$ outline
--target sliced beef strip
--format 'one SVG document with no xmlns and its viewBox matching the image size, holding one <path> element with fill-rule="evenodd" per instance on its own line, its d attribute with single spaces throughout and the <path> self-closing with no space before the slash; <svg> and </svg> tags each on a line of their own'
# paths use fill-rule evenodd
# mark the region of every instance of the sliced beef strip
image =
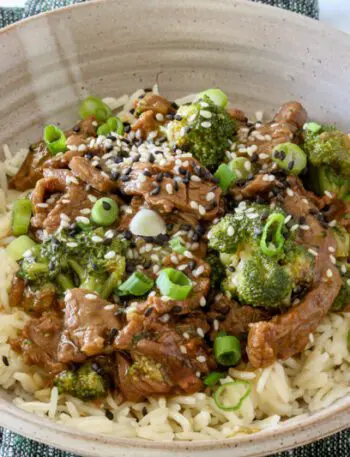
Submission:
<svg viewBox="0 0 350 457">
<path fill-rule="evenodd" d="M 42 368 L 48 373 L 52 375 L 60 372 L 65 369 L 65 365 L 57 360 L 57 348 L 59 341 L 63 322 L 61 313 L 56 311 L 43 312 L 42 317 L 30 319 L 26 324 L 21 334 L 17 339 L 11 340 L 10 344 L 15 351 L 20 352 L 23 356 L 25 363 L 29 365 L 36 365 Z"/>
<path fill-rule="evenodd" d="M 58 350 L 58 360 L 64 363 L 75 362 L 83 362 L 88 357 L 111 352 L 112 348 L 111 333 L 116 333 L 121 327 L 121 322 L 115 315 L 117 309 L 113 305 L 89 290 L 76 288 L 68 291 L 65 296 L 65 310 L 63 331 L 61 335 Z"/>
<path fill-rule="evenodd" d="M 49 310 L 55 307 L 56 303 L 56 290 L 54 286 L 50 284 L 43 285 L 39 290 L 33 290 L 27 286 L 24 279 L 14 276 L 12 283 L 9 298 L 10 307 L 21 307 L 27 312 L 34 315 L 39 316 L 45 311 Z"/>
<path fill-rule="evenodd" d="M 202 389 L 203 385 L 197 375 L 198 373 L 206 374 L 215 367 L 215 361 L 202 336 L 210 329 L 204 315 L 198 313 L 184 317 L 175 316 L 167 322 L 156 310 L 141 313 L 145 308 L 150 309 L 149 304 L 141 303 L 129 317 L 129 323 L 125 326 L 116 339 L 116 348 L 130 351 L 133 361 L 143 360 L 148 366 L 148 373 L 139 369 L 134 372 L 126 371 L 125 359 L 121 368 L 120 377 L 123 376 L 124 383 L 121 388 L 126 398 L 139 399 L 146 395 L 160 393 L 159 389 L 164 393 L 193 393 Z M 156 385 L 146 382 L 155 375 L 157 380 Z M 136 369 L 139 364 L 135 363 Z"/>
<path fill-rule="evenodd" d="M 241 306 L 236 302 L 228 298 L 223 294 L 219 294 L 216 298 L 207 315 L 210 322 L 217 321 L 217 326 L 213 325 L 210 335 L 211 340 L 214 340 L 218 333 L 218 332 L 223 331 L 238 338 L 243 337 L 249 332 L 250 323 L 251 324 L 263 321 L 267 321 L 271 319 L 271 314 L 266 310 L 245 305 L 246 306 Z"/>
<path fill-rule="evenodd" d="M 51 153 L 47 149 L 45 143 L 42 141 L 37 144 L 32 146 L 29 151 L 26 158 L 17 174 L 9 181 L 9 187 L 22 191 L 33 188 L 38 180 L 43 177 L 43 169 L 48 167 L 53 168 L 66 168 L 72 155 L 83 154 L 87 151 L 68 151 L 64 154 L 57 155 L 57 157 L 53 157 Z M 85 145 L 87 138 L 96 136 L 97 127 L 94 123 L 95 119 L 91 116 L 82 121 L 72 130 L 66 132 L 67 144 L 73 146 L 77 147 L 82 144 Z"/>
<path fill-rule="evenodd" d="M 116 183 L 110 179 L 108 175 L 104 172 L 92 166 L 91 162 L 87 159 L 83 157 L 73 157 L 69 164 L 69 166 L 75 176 L 79 178 L 83 181 L 91 185 L 92 187 L 100 192 L 107 193 L 112 191 L 116 189 Z"/>
<path fill-rule="evenodd" d="M 328 248 L 333 244 L 332 236 L 328 235 L 316 260 L 316 276 L 313 286 L 300 303 L 285 313 L 275 317 L 271 321 L 252 324 L 249 333 L 247 351 L 250 362 L 255 369 L 269 366 L 277 359 L 286 359 L 303 351 L 309 340 L 309 334 L 313 333 L 329 310 L 341 287 L 342 281 L 337 268 L 330 260 Z"/>
<path fill-rule="evenodd" d="M 266 197 L 270 191 L 275 185 L 275 182 L 265 179 L 266 173 L 262 173 L 264 174 L 259 174 L 255 175 L 254 179 L 246 182 L 243 187 L 234 186 L 230 189 L 230 193 L 236 200 L 249 199 L 253 199 L 258 196 L 261 197 Z"/>
<path fill-rule="evenodd" d="M 154 112 L 151 110 L 149 110 L 142 113 L 139 118 L 132 126 L 132 130 L 135 132 L 140 132 L 141 136 L 142 139 L 146 139 L 151 132 L 156 132 L 156 136 L 158 135 L 158 131 L 159 125 L 158 121 L 156 120 Z"/>
<path fill-rule="evenodd" d="M 148 205 L 152 208 L 164 213 L 171 213 L 175 210 L 193 215 L 198 219 L 208 220 L 212 220 L 222 212 L 221 195 L 221 191 L 219 187 L 212 182 L 207 171 L 202 167 L 194 159 L 182 158 L 170 162 L 163 167 L 158 164 L 144 163 L 134 163 L 129 172 L 130 167 L 122 166 L 121 171 L 128 169 L 128 174 L 125 180 L 119 180 L 120 189 L 127 195 L 138 196 L 143 196 Z M 179 173 L 180 168 L 182 172 L 191 176 L 195 168 L 203 177 L 196 176 L 184 183 L 184 176 Z M 212 201 L 208 201 L 207 197 L 211 192 L 213 196 Z"/>
<path fill-rule="evenodd" d="M 159 113 L 164 116 L 167 114 L 176 112 L 176 110 L 169 101 L 165 98 L 159 95 L 151 93 L 153 94 L 146 94 L 142 99 L 138 99 L 135 103 L 135 110 L 138 112 L 144 112 L 151 111 L 155 114 Z"/>
<path fill-rule="evenodd" d="M 60 215 L 65 214 L 69 218 L 70 222 L 74 222 L 76 217 L 85 215 L 81 211 L 85 209 L 91 209 L 94 202 L 90 200 L 91 196 L 98 199 L 99 194 L 93 190 L 87 191 L 84 184 L 79 182 L 72 174 L 69 170 L 53 169 L 44 169 L 44 177 L 38 181 L 35 188 L 32 193 L 31 198 L 34 210 L 34 215 L 31 222 L 32 226 L 37 229 L 45 229 L 48 233 L 52 233 L 60 227 L 62 219 Z M 52 199 L 52 193 L 56 195 Z"/>
</svg>

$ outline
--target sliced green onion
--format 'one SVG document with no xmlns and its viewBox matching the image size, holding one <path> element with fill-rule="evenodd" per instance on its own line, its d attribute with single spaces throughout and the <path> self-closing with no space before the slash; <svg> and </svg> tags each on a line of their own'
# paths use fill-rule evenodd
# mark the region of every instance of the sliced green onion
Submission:
<svg viewBox="0 0 350 457">
<path fill-rule="evenodd" d="M 114 132 L 118 134 L 119 135 L 123 135 L 124 131 L 124 126 L 120 118 L 116 117 L 112 117 L 107 120 L 107 122 L 103 124 L 98 128 L 97 133 L 98 135 L 102 135 L 107 136 L 109 133 Z"/>
<path fill-rule="evenodd" d="M 28 231 L 32 214 L 32 202 L 28 199 L 21 199 L 14 202 L 12 210 L 12 231 L 13 235 L 17 236 L 26 234 Z"/>
<path fill-rule="evenodd" d="M 82 103 L 79 110 L 79 113 L 82 119 L 86 119 L 89 116 L 94 116 L 96 120 L 103 123 L 107 121 L 112 116 L 112 112 L 110 108 L 100 99 L 96 97 L 92 96 L 88 96 Z"/>
<path fill-rule="evenodd" d="M 128 295 L 141 296 L 145 294 L 152 289 L 154 285 L 154 281 L 152 279 L 140 272 L 136 271 L 124 282 L 120 285 L 118 291 L 120 295 Z"/>
<path fill-rule="evenodd" d="M 240 409 L 244 400 L 250 395 L 251 391 L 251 385 L 249 382 L 242 380 L 235 380 L 235 381 L 223 384 L 217 389 L 213 396 L 216 406 L 220 409 L 224 411 L 236 411 Z M 224 403 L 224 400 L 222 400 L 222 396 L 227 388 L 238 390 L 240 385 L 246 386 L 245 392 L 241 395 L 236 403 L 232 405 L 228 405 Z M 231 392 L 231 397 L 235 391 Z"/>
<path fill-rule="evenodd" d="M 180 254 L 184 254 L 185 250 L 186 252 L 186 247 L 180 237 L 174 237 L 169 241 L 169 245 L 173 251 L 174 251 Z"/>
<path fill-rule="evenodd" d="M 205 377 L 204 381 L 203 381 L 206 386 L 211 387 L 212 387 L 217 384 L 217 383 L 221 378 L 225 376 L 223 373 L 217 372 L 212 372 Z"/>
<path fill-rule="evenodd" d="M 175 300 L 184 300 L 188 296 L 192 289 L 192 283 L 190 279 L 182 272 L 172 268 L 168 268 L 161 270 L 156 282 L 157 285 L 162 295 L 167 296 Z"/>
<path fill-rule="evenodd" d="M 246 180 L 247 180 L 249 176 L 251 173 L 251 162 L 247 159 L 243 157 L 238 157 L 229 162 L 228 166 L 230 170 L 234 173 L 235 177 L 235 181 Z"/>
<path fill-rule="evenodd" d="M 298 175 L 302 171 L 304 170 L 307 164 L 307 157 L 304 151 L 297 145 L 293 143 L 288 142 L 275 146 L 272 152 L 272 160 L 282 169 L 286 170 L 290 174 Z"/>
<path fill-rule="evenodd" d="M 218 168 L 214 175 L 214 177 L 218 179 L 220 188 L 225 192 L 227 191 L 236 180 L 236 175 L 232 172 L 227 164 L 221 164 Z"/>
<path fill-rule="evenodd" d="M 21 235 L 10 243 L 6 248 L 6 250 L 8 254 L 12 259 L 16 261 L 20 260 L 23 256 L 23 254 L 33 248 L 36 244 L 33 240 L 26 235 Z"/>
<path fill-rule="evenodd" d="M 304 124 L 304 130 L 307 130 L 314 134 L 317 134 L 322 128 L 323 127 L 319 124 L 315 122 L 312 122 Z"/>
<path fill-rule="evenodd" d="M 228 366 L 233 366 L 237 364 L 241 359 L 242 355 L 241 351 L 240 342 L 235 336 L 227 335 L 222 335 L 215 337 L 214 346 L 214 352 L 216 359 L 221 365 Z"/>
<path fill-rule="evenodd" d="M 65 152 L 67 149 L 67 142 L 66 137 L 64 133 L 61 129 L 54 125 L 47 125 L 44 129 L 44 133 L 43 138 L 46 145 L 49 151 L 54 155 L 61 152 Z"/>
<path fill-rule="evenodd" d="M 104 197 L 96 201 L 92 209 L 91 215 L 93 222 L 99 225 L 104 226 L 108 226 L 114 223 L 118 219 L 119 215 L 119 208 L 117 203 L 113 199 Z"/>
<path fill-rule="evenodd" d="M 285 219 L 284 215 L 280 213 L 272 213 L 268 218 L 265 225 L 263 229 L 262 237 L 260 243 L 260 247 L 263 253 L 269 256 L 274 256 L 281 253 L 284 245 L 285 239 L 282 232 L 283 230 Z"/>
<path fill-rule="evenodd" d="M 208 89 L 202 92 L 197 95 L 196 100 L 197 100 L 201 99 L 206 96 L 210 98 L 214 104 L 220 107 L 225 108 L 227 108 L 226 107 L 228 103 L 228 98 L 226 94 L 220 89 L 215 88 L 213 89 Z"/>
<path fill-rule="evenodd" d="M 74 288 L 74 284 L 72 280 L 68 275 L 61 273 L 57 276 L 57 282 L 61 289 L 64 291 Z"/>
</svg>

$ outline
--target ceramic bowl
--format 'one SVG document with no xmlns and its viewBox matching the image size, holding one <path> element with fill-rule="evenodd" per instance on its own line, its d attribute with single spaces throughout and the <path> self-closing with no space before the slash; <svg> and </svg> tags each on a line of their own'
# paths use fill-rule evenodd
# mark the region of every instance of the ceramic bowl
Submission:
<svg viewBox="0 0 350 457">
<path fill-rule="evenodd" d="M 345 128 L 350 118 L 350 36 L 304 17 L 278 9 L 240 0 L 178 0 L 174 3 L 166 0 L 106 0 L 78 5 L 23 21 L 0 32 L 0 143 L 7 143 L 13 148 L 22 147 L 37 139 L 45 122 L 58 123 L 66 127 L 76 120 L 78 101 L 88 94 L 117 96 L 158 82 L 161 92 L 171 98 L 219 85 L 237 106 L 249 111 L 260 109 L 271 111 L 284 100 L 299 99 L 308 109 L 310 116 L 321 121 L 335 122 Z M 262 456 L 318 439 L 347 427 L 350 420 L 350 397 L 344 398 L 328 408 L 302 420 L 250 436 L 218 442 L 186 443 L 182 442 L 162 443 L 121 439 L 78 432 L 29 414 L 13 406 L 10 395 L 0 391 L 0 424 L 26 436 L 84 456 L 107 457 L 141 457 L 208 456 L 225 457 Z"/>
</svg>

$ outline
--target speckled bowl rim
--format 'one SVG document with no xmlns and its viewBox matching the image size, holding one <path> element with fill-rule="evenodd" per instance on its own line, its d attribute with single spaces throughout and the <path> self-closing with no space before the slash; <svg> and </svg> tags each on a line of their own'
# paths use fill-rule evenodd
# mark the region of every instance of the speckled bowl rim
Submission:
<svg viewBox="0 0 350 457">
<path fill-rule="evenodd" d="M 318 439 L 324 438 L 347 428 L 350 421 L 350 394 L 341 399 L 345 403 L 340 405 L 336 403 L 313 414 L 306 418 L 301 419 L 301 423 L 295 422 L 275 426 L 250 435 L 218 440 L 196 441 L 175 441 L 169 442 L 153 441 L 137 438 L 114 438 L 107 434 L 94 434 L 78 430 L 22 410 L 3 398 L 0 398 L 0 425 L 10 429 L 27 437 L 64 449 L 69 449 L 73 452 L 79 452 L 76 448 L 62 444 L 52 439 L 55 435 L 81 441 L 82 439 L 86 444 L 100 443 L 118 446 L 127 449 L 144 449 L 176 452 L 191 451 L 209 451 L 229 448 L 233 449 L 253 441 L 255 446 L 263 445 L 261 450 L 254 450 L 253 457 L 261 457 L 272 451 L 268 449 L 263 450 L 264 443 L 271 441 L 275 442 L 288 436 L 293 437 L 293 443 L 289 442 L 285 444 L 281 442 L 276 443 L 276 449 L 272 452 L 278 452 L 298 446 L 304 445 Z M 232 0 L 232 4 L 241 5 L 268 13 L 270 17 L 275 17 L 320 32 L 324 31 L 330 36 L 338 36 L 350 41 L 350 36 L 346 33 L 335 29 L 324 23 L 297 13 L 264 4 L 257 3 L 246 0 Z M 0 31 L 0 38 L 5 35 L 47 16 L 58 16 L 75 9 L 91 8 L 102 3 L 106 4 L 110 0 L 92 0 L 87 2 L 72 5 L 26 18 L 16 23 L 8 25 Z M 336 417 L 345 420 L 339 424 L 332 423 L 332 427 L 321 433 L 314 432 L 300 440 L 296 438 L 304 431 L 320 427 Z M 16 423 L 15 427 L 11 425 L 11 417 L 24 424 L 28 420 L 32 428 L 38 429 L 34 436 Z M 50 432 L 49 437 L 46 431 Z"/>
</svg>

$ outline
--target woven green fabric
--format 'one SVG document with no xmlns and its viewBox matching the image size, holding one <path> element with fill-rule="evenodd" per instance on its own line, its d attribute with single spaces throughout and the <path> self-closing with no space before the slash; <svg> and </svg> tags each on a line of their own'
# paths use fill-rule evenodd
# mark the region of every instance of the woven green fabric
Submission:
<svg viewBox="0 0 350 457">
<path fill-rule="evenodd" d="M 0 428 L 0 457 L 79 457 L 69 453 L 60 451 L 22 437 L 11 432 Z M 274 457 L 350 457 L 350 430 L 347 430 L 332 437 L 292 451 L 283 452 Z M 53 9 L 60 8 L 75 3 L 80 3 L 85 0 L 28 0 L 24 8 L 0 8 L 0 28 L 17 21 L 23 18 Z M 257 2 L 264 3 L 283 8 L 315 18 L 318 18 L 319 11 L 318 6 L 318 0 L 251 0 Z"/>
</svg>

